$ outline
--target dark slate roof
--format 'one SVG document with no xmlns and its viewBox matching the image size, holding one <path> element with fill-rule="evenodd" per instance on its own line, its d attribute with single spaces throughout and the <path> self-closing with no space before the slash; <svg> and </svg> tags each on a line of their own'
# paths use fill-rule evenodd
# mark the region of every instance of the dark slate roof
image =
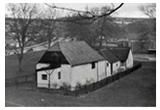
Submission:
<svg viewBox="0 0 160 110">
<path fill-rule="evenodd" d="M 112 51 L 113 54 L 119 58 L 119 60 L 123 62 L 123 61 L 127 61 L 125 60 L 127 59 L 129 54 L 130 48 L 122 47 L 116 47 L 112 48 L 108 48 Z"/>
<path fill-rule="evenodd" d="M 103 58 L 99 53 L 98 55 L 98 52 L 91 48 L 88 44 L 83 41 L 72 41 L 70 42 L 59 42 L 57 43 L 47 50 L 48 51 L 61 51 L 70 64 L 71 66 L 75 66 L 76 65 L 88 63 L 97 61 L 104 60 L 104 56 Z"/>
<path fill-rule="evenodd" d="M 121 61 L 108 49 L 102 49 L 102 51 L 101 49 L 99 53 L 105 58 L 105 59 L 111 63 L 113 63 L 119 61 Z"/>
</svg>

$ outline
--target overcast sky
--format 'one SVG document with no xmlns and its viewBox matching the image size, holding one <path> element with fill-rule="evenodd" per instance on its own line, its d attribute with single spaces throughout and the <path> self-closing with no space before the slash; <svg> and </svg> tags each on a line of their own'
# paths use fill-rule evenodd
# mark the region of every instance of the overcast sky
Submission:
<svg viewBox="0 0 160 110">
<path fill-rule="evenodd" d="M 138 7 L 142 5 L 147 5 L 144 3 L 124 3 L 124 5 L 122 7 L 112 14 L 112 16 L 119 17 L 141 17 L 139 18 L 149 17 L 147 16 L 143 13 L 140 11 Z M 88 8 L 96 7 L 100 7 L 108 5 L 112 5 L 108 3 L 55 3 L 55 5 L 60 7 L 64 7 L 80 10 L 85 10 L 85 7 L 88 6 Z M 42 3 L 38 5 L 41 7 L 48 7 Z M 61 17 L 65 15 L 65 14 L 60 12 L 59 14 Z M 115 7 L 119 5 L 119 3 L 114 3 Z M 7 11 L 6 12 L 7 14 Z"/>
<path fill-rule="evenodd" d="M 147 17 L 146 15 L 141 12 L 138 8 L 138 6 L 143 5 L 147 5 L 143 3 L 125 3 L 120 9 L 116 11 L 117 12 L 113 14 L 113 16 L 120 17 Z M 63 7 L 71 8 L 80 10 L 84 10 L 87 5 L 89 8 L 94 7 L 99 7 L 107 5 L 106 3 L 59 3 L 61 4 L 55 3 L 55 5 Z M 118 4 L 119 3 L 115 3 L 115 8 Z M 108 5 L 110 5 L 109 3 Z"/>
</svg>

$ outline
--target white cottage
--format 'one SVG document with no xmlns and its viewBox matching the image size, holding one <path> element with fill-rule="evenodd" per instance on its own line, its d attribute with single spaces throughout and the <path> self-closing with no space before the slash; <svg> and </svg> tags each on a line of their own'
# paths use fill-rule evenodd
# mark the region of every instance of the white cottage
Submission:
<svg viewBox="0 0 160 110">
<path fill-rule="evenodd" d="M 101 49 L 99 53 L 108 61 L 108 64 L 105 66 L 109 67 L 108 72 L 109 73 L 107 77 L 115 74 L 118 72 L 119 72 L 119 71 L 121 64 L 120 60 L 108 49 L 102 49 L 102 51 Z"/>
<path fill-rule="evenodd" d="M 113 48 L 110 48 L 110 49 L 115 56 L 118 56 L 116 57 L 120 60 L 121 64 L 121 69 L 125 70 L 129 68 L 132 68 L 133 66 L 133 55 L 131 49 L 127 47 L 117 47 Z"/>
<path fill-rule="evenodd" d="M 110 67 L 105 68 L 107 67 L 105 66 L 108 62 L 99 54 L 87 44 L 83 41 L 73 41 L 69 42 L 61 42 L 57 43 L 47 50 L 37 64 L 37 87 L 41 88 L 55 88 L 57 89 L 65 85 L 71 86 L 71 90 L 75 90 L 75 88 L 78 84 L 83 85 L 90 83 L 90 84 L 101 80 L 107 77 L 108 71 L 106 70 Z"/>
</svg>

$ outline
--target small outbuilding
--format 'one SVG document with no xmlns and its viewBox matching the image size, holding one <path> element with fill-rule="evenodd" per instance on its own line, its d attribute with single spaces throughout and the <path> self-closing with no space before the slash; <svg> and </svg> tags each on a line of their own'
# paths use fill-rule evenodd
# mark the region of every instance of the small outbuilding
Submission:
<svg viewBox="0 0 160 110">
<path fill-rule="evenodd" d="M 106 64 L 108 63 L 103 56 L 101 56 L 98 52 L 91 48 L 88 44 L 83 41 L 71 41 L 69 42 L 59 42 L 55 44 L 45 52 L 41 59 L 39 61 L 36 66 L 37 74 L 37 87 L 42 88 L 53 88 L 57 89 L 65 85 L 69 86 L 71 90 L 75 90 L 76 85 L 80 85 L 82 86 L 87 84 L 90 83 L 90 84 L 101 80 L 107 77 L 107 71 Z"/>
<path fill-rule="evenodd" d="M 117 56 L 117 57 L 120 61 L 121 63 L 120 68 L 124 70 L 129 69 L 127 68 L 132 68 L 133 66 L 133 55 L 131 49 L 127 47 L 113 47 L 115 48 L 110 48 L 110 49 L 115 56 Z"/>
<path fill-rule="evenodd" d="M 110 68 L 108 71 L 109 74 L 107 75 L 110 76 L 116 74 L 118 72 L 119 72 L 120 67 L 121 63 L 119 59 L 110 51 L 112 50 L 110 50 L 106 48 L 107 49 L 104 49 L 100 50 L 100 54 L 108 61 L 108 64 L 106 66 Z"/>
</svg>

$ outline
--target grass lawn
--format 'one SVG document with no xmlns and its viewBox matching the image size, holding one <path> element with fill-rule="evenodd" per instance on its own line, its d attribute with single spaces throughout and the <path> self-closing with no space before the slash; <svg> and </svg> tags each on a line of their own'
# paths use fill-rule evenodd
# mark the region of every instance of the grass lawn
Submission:
<svg viewBox="0 0 160 110">
<path fill-rule="evenodd" d="M 28 53 L 24 54 L 24 57 L 22 61 L 22 66 L 23 72 L 19 72 L 18 69 L 18 59 L 16 55 L 6 56 L 5 57 L 5 79 L 11 78 L 22 75 L 31 74 L 35 73 L 36 64 L 41 57 L 45 51 L 38 51 L 40 52 L 36 52 Z"/>
<path fill-rule="evenodd" d="M 124 106 L 156 106 L 156 69 L 155 64 L 157 62 L 145 62 L 144 64 L 143 62 L 143 67 L 136 71 L 124 77 L 123 78 L 104 87 L 88 94 L 80 96 L 80 97 L 69 96 L 65 96 L 58 94 L 49 93 L 40 91 L 20 88 L 18 89 L 15 87 L 6 87 L 5 90 L 5 106 L 108 106 L 119 106 L 117 107 Z M 30 54 L 26 54 L 26 61 L 23 66 L 25 71 L 24 74 L 30 73 L 34 72 L 35 65 L 38 60 L 43 53 L 44 52 L 39 52 L 39 54 L 34 53 Z M 17 75 L 17 71 L 16 69 L 17 65 L 15 62 L 15 56 L 9 56 L 11 57 L 6 57 L 6 69 L 10 69 L 11 70 L 6 70 L 7 78 L 11 75 L 13 78 L 16 73 Z M 30 55 L 35 56 L 29 58 Z"/>
</svg>

